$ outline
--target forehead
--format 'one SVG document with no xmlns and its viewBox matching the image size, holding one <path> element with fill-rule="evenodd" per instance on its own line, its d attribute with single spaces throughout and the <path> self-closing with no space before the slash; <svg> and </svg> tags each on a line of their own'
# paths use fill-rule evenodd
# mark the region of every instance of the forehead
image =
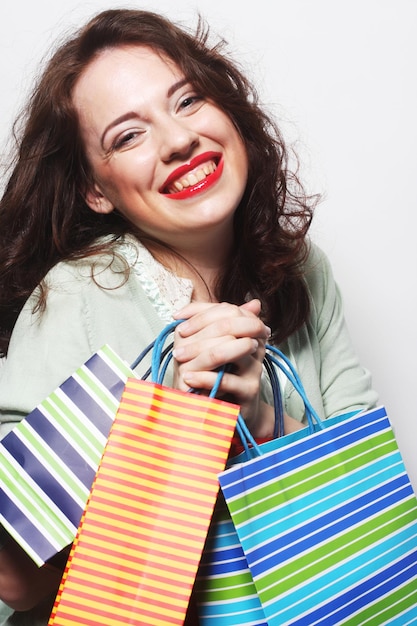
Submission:
<svg viewBox="0 0 417 626">
<path fill-rule="evenodd" d="M 183 73 L 176 63 L 162 51 L 141 45 L 124 45 L 122 46 L 107 48 L 99 52 L 95 58 L 88 64 L 80 76 L 75 86 L 75 90 L 85 82 L 101 76 L 108 80 L 113 79 L 119 75 L 122 80 L 125 75 L 134 72 L 138 77 L 140 76 L 150 80 L 154 76 L 154 72 L 179 75 Z"/>
<path fill-rule="evenodd" d="M 161 52 L 146 46 L 138 45 L 131 45 L 105 49 L 98 54 L 85 69 L 75 84 L 72 96 L 74 104 L 82 123 L 83 119 L 90 124 L 96 116 L 116 115 L 120 108 L 141 106 L 159 97 L 165 98 L 171 85 L 184 78 L 182 71 L 168 56 Z"/>
</svg>

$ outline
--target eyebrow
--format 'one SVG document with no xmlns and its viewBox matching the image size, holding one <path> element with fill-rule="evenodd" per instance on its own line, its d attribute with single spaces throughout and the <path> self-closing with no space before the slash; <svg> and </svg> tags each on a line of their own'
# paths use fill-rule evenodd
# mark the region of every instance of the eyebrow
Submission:
<svg viewBox="0 0 417 626">
<path fill-rule="evenodd" d="M 189 79 L 188 79 L 184 77 L 184 78 L 180 80 L 175 83 L 168 89 L 167 96 L 170 97 L 179 89 L 183 87 L 185 85 L 190 82 Z"/>
<path fill-rule="evenodd" d="M 130 119 L 137 118 L 141 117 L 137 113 L 133 111 L 129 111 L 120 116 L 108 124 L 101 136 L 101 145 L 104 149 L 104 142 L 106 134 L 113 128 L 122 123 Z M 171 85 L 167 92 L 167 98 L 171 97 L 174 93 L 185 85 L 190 82 L 187 78 L 184 78 Z"/>
</svg>

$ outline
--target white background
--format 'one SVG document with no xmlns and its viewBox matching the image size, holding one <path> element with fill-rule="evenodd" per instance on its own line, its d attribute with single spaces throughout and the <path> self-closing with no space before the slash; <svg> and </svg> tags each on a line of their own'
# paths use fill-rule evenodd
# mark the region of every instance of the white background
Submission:
<svg viewBox="0 0 417 626">
<path fill-rule="evenodd" d="M 354 344 L 364 365 L 371 370 L 375 386 L 395 428 L 397 439 L 413 483 L 417 491 L 417 413 L 415 393 L 417 386 L 416 274 L 417 266 L 416 226 L 417 200 L 417 93 L 417 0 L 235 0 L 163 0 L 129 5 L 118 2 L 67 0 L 63 3 L 52 0 L 16 0 L 2 4 L 0 11 L 1 94 L 0 105 L 0 142 L 4 147 L 9 135 L 12 122 L 30 86 L 40 62 L 56 39 L 101 9 L 128 6 L 163 12 L 175 20 L 194 26 L 198 11 L 209 21 L 213 31 L 227 39 L 231 53 L 256 82 L 262 100 L 277 117 L 288 139 L 296 142 L 302 163 L 302 174 L 310 190 L 322 192 L 324 196 L 316 214 L 312 235 L 329 256 L 344 296 L 346 315 Z"/>
</svg>

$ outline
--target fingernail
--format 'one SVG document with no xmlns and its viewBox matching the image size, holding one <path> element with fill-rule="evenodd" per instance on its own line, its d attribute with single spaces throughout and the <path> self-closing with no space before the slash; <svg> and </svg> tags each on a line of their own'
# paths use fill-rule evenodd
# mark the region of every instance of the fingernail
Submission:
<svg viewBox="0 0 417 626">
<path fill-rule="evenodd" d="M 189 325 L 188 321 L 184 321 L 180 323 L 177 328 L 178 333 L 182 336 L 182 335 L 187 333 L 189 329 Z"/>
</svg>

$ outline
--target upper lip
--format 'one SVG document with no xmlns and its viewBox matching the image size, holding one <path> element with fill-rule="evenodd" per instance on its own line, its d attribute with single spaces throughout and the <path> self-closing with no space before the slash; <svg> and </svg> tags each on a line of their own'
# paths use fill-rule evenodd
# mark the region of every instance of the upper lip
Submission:
<svg viewBox="0 0 417 626">
<path fill-rule="evenodd" d="M 187 163 L 175 169 L 167 178 L 160 190 L 162 192 L 170 187 L 171 184 L 190 173 L 201 165 L 209 161 L 215 161 L 217 164 L 221 157 L 220 153 L 212 151 L 208 151 L 198 155 L 192 159 Z"/>
</svg>

